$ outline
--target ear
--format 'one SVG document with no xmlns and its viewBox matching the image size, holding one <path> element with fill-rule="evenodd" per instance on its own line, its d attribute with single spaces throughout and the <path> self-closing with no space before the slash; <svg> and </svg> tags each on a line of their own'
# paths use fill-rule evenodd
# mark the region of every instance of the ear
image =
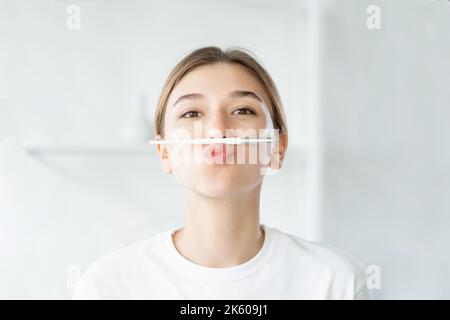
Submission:
<svg viewBox="0 0 450 320">
<path fill-rule="evenodd" d="M 288 133 L 284 132 L 279 135 L 279 139 L 277 143 L 277 147 L 274 147 L 272 151 L 269 166 L 272 170 L 277 170 L 281 169 L 284 158 L 286 152 L 287 144 L 287 134 Z"/>
<path fill-rule="evenodd" d="M 160 158 L 162 168 L 164 173 L 169 174 L 173 173 L 172 172 L 172 168 L 171 163 L 169 157 L 168 148 L 166 144 L 156 144 L 156 148 Z M 158 134 L 155 138 L 155 140 L 162 140 L 162 137 Z"/>
</svg>

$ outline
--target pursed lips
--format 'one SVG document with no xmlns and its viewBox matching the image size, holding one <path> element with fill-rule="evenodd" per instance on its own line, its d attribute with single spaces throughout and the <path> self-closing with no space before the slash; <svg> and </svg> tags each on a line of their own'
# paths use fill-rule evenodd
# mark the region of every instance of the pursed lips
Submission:
<svg viewBox="0 0 450 320">
<path fill-rule="evenodd" d="M 234 153 L 234 146 L 232 145 L 228 145 L 221 143 L 216 143 L 212 144 L 209 144 L 205 149 L 203 153 L 207 158 L 211 160 L 215 160 L 222 159 L 224 164 L 227 158 L 232 156 Z"/>
</svg>

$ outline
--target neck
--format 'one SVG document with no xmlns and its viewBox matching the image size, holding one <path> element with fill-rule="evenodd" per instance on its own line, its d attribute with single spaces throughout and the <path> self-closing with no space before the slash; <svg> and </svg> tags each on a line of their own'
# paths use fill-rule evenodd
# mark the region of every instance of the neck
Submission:
<svg viewBox="0 0 450 320">
<path fill-rule="evenodd" d="M 187 218 L 185 227 L 177 231 L 173 236 L 174 243 L 178 251 L 187 259 L 197 264 L 208 267 L 221 268 L 239 265 L 253 258 L 259 251 L 263 245 L 265 234 L 260 228 L 259 215 L 259 204 L 261 184 L 249 192 L 222 198 L 211 198 L 191 191 L 187 192 Z"/>
</svg>

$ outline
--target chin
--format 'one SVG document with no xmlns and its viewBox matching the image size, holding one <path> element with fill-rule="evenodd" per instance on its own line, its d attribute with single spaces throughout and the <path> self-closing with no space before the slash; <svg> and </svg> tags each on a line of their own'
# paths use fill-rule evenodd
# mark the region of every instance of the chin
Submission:
<svg viewBox="0 0 450 320">
<path fill-rule="evenodd" d="M 214 198 L 225 198 L 236 195 L 245 193 L 250 191 L 259 185 L 262 181 L 258 179 L 242 179 L 242 176 L 238 176 L 233 179 L 229 180 L 211 181 L 210 179 L 204 180 L 197 180 L 193 188 L 199 193 L 207 197 Z"/>
<path fill-rule="evenodd" d="M 211 198 L 215 198 L 217 199 L 222 198 L 226 198 L 233 195 L 234 193 L 230 190 L 213 190 L 207 189 L 209 190 L 201 190 L 196 192 L 198 193 L 205 197 Z"/>
<path fill-rule="evenodd" d="M 181 184 L 197 193 L 208 197 L 217 198 L 226 197 L 245 192 L 250 190 L 262 182 L 263 176 L 260 175 L 260 170 L 259 166 L 250 165 L 244 166 L 232 165 L 214 164 L 212 165 L 207 165 L 197 166 L 188 170 L 177 171 L 175 175 Z"/>
<path fill-rule="evenodd" d="M 202 191 L 203 194 L 213 197 L 224 197 L 232 194 L 240 189 L 239 181 L 236 179 L 221 177 L 218 180 L 213 177 L 203 177 L 203 179 L 198 179 L 196 183 L 197 185 L 197 189 Z"/>
</svg>

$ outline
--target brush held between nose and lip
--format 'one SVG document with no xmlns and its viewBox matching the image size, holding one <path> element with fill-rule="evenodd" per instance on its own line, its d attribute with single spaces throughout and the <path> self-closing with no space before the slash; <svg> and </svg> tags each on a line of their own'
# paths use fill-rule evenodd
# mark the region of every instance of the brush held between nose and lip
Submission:
<svg viewBox="0 0 450 320">
<path fill-rule="evenodd" d="M 271 138 L 247 138 L 233 137 L 231 138 L 216 138 L 194 139 L 168 140 L 151 140 L 147 143 L 152 144 L 210 144 L 215 143 L 234 144 L 259 143 L 266 143 L 276 141 Z"/>
</svg>

